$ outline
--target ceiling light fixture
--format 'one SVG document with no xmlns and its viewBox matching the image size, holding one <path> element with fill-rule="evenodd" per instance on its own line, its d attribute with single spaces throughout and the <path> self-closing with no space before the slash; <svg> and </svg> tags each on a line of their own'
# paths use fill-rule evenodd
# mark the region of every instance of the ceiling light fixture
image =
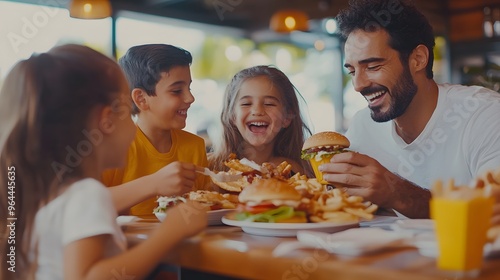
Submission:
<svg viewBox="0 0 500 280">
<path fill-rule="evenodd" d="M 74 18 L 87 19 L 100 19 L 112 16 L 111 4 L 109 0 L 72 0 L 70 6 L 70 16 Z"/>
<path fill-rule="evenodd" d="M 284 10 L 280 10 L 273 14 L 270 21 L 270 28 L 277 32 L 290 32 L 296 30 L 304 31 L 308 31 L 309 27 L 308 21 L 309 19 L 306 13 L 302 11 L 293 9 L 288 9 Z"/>
</svg>

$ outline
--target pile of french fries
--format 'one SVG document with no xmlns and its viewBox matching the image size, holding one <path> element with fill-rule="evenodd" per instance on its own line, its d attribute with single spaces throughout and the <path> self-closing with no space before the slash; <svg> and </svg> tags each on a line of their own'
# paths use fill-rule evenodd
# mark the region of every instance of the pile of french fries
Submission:
<svg viewBox="0 0 500 280">
<path fill-rule="evenodd" d="M 292 170 L 292 166 L 286 161 L 281 162 L 278 166 L 266 162 L 261 165 L 256 165 L 254 166 L 243 163 L 238 159 L 233 156 L 229 160 L 224 163 L 230 169 L 229 173 L 244 173 L 253 172 L 257 171 L 260 177 L 265 179 L 274 178 L 285 180 L 289 177 Z"/>
<path fill-rule="evenodd" d="M 489 191 L 484 188 L 484 182 L 480 179 L 476 180 L 476 186 L 472 187 L 466 186 L 460 186 L 456 185 L 453 179 L 449 179 L 445 185 L 442 180 L 436 180 L 433 184 L 431 190 L 432 196 L 438 198 L 443 198 L 459 200 L 471 200 L 477 197 L 489 197 Z"/>
<path fill-rule="evenodd" d="M 359 196 L 349 196 L 347 193 L 343 192 L 339 189 L 332 189 L 311 198 L 310 220 L 313 222 L 344 222 L 359 221 L 360 219 L 367 220 L 373 219 L 373 214 L 378 208 L 378 206 L 369 202 L 363 202 L 363 198 Z"/>
<path fill-rule="evenodd" d="M 365 203 L 362 197 L 358 196 L 351 196 L 337 188 L 331 189 L 326 189 L 326 186 L 321 184 L 315 179 L 310 179 L 305 176 L 297 173 L 287 181 L 296 188 L 303 196 L 302 202 L 309 205 L 309 218 L 311 222 L 357 222 L 361 220 L 369 220 L 373 219 L 373 213 L 378 209 L 377 205 L 367 201 Z"/>
<path fill-rule="evenodd" d="M 491 195 L 494 190 L 498 192 L 500 191 L 500 170 L 495 171 L 488 171 L 482 176 L 476 180 L 476 186 L 484 188 L 487 193 Z M 500 225 L 494 225 L 487 231 L 487 237 L 489 241 L 495 240 L 500 237 Z M 495 202 L 499 204 L 499 201 Z"/>
</svg>

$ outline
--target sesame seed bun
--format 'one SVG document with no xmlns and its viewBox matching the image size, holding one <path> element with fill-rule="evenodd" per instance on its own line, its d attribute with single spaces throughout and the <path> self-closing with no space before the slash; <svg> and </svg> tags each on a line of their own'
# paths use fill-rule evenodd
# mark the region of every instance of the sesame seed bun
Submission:
<svg viewBox="0 0 500 280">
<path fill-rule="evenodd" d="M 292 186 L 285 181 L 280 180 L 276 179 L 260 179 L 262 180 L 257 180 L 243 189 L 239 195 L 239 202 L 244 203 L 251 201 L 256 202 L 260 202 L 270 200 L 300 200 L 301 196 L 299 192 Z"/>
<path fill-rule="evenodd" d="M 302 150 L 306 150 L 314 147 L 325 146 L 333 146 L 337 145 L 343 148 L 349 148 L 350 144 L 349 140 L 343 135 L 339 133 L 335 132 L 327 131 L 329 132 L 322 132 L 314 134 L 310 137 L 304 142 Z"/>
</svg>

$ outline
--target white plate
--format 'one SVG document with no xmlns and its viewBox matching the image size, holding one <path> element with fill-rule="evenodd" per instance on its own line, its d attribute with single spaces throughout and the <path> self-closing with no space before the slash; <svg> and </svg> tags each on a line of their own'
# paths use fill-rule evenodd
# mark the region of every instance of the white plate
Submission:
<svg viewBox="0 0 500 280">
<path fill-rule="evenodd" d="M 358 227 L 360 222 L 332 223 L 271 223 L 253 222 L 232 220 L 222 216 L 222 222 L 227 225 L 241 227 L 244 232 L 251 234 L 265 236 L 289 237 L 296 236 L 299 230 L 304 230 L 317 231 L 331 233 L 338 232 L 350 228 Z"/>
<path fill-rule="evenodd" d="M 208 222 L 208 226 L 215 225 L 220 225 L 222 224 L 221 219 L 223 216 L 233 211 L 233 209 L 221 209 L 217 210 L 207 211 L 208 217 L 207 216 Z M 159 213 L 155 212 L 155 215 L 161 223 L 166 217 L 167 213 Z"/>
<path fill-rule="evenodd" d="M 233 209 L 218 209 L 220 210 L 216 210 L 208 211 L 208 224 L 209 226 L 216 225 L 221 225 L 223 224 L 221 220 L 223 216 L 235 210 Z"/>
<path fill-rule="evenodd" d="M 163 222 L 167 215 L 167 213 L 163 212 L 154 212 L 155 215 L 160 222 Z"/>
</svg>

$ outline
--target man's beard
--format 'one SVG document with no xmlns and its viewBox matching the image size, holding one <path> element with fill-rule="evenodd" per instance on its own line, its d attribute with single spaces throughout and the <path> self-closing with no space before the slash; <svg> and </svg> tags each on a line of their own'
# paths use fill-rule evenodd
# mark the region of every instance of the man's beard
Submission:
<svg viewBox="0 0 500 280">
<path fill-rule="evenodd" d="M 415 96 L 418 89 L 417 85 L 414 82 L 408 67 L 404 67 L 403 71 L 399 77 L 393 89 L 389 92 L 387 88 L 383 87 L 381 88 L 364 90 L 362 95 L 379 91 L 382 89 L 386 90 L 392 99 L 390 101 L 389 108 L 387 112 L 382 112 L 379 107 L 370 108 L 372 107 L 368 106 L 371 111 L 371 116 L 374 121 L 379 122 L 386 122 L 394 119 L 402 115 L 406 110 Z"/>
</svg>

